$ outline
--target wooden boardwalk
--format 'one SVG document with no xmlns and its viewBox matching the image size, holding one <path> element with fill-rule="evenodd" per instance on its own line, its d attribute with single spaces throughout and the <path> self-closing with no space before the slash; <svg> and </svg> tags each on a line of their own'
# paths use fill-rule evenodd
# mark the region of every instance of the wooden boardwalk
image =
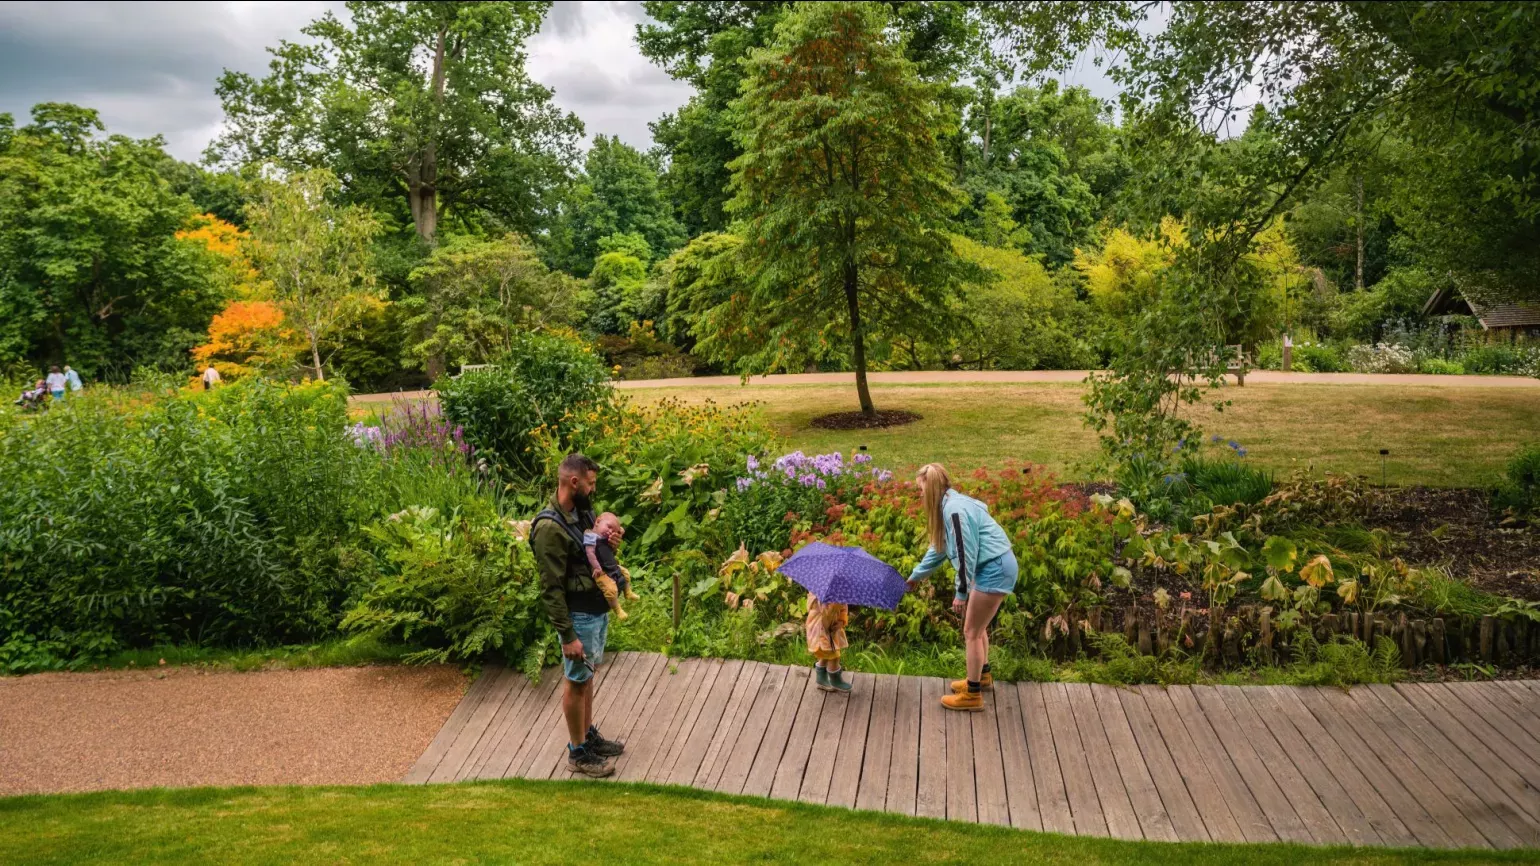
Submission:
<svg viewBox="0 0 1540 866">
<path fill-rule="evenodd" d="M 1348 692 L 1324 688 L 1195 686 L 1130 688 L 1058 683 L 1000 684 L 983 713 L 948 713 L 938 703 L 947 682 L 937 678 L 856 673 L 849 696 L 819 692 L 808 669 L 729 660 L 673 660 L 655 654 L 619 653 L 601 669 L 595 714 L 606 735 L 627 742 L 615 778 L 1072 834 L 1155 840 L 1503 848 L 1540 846 L 1540 683 L 1512 682 L 1359 686 Z M 541 779 L 567 777 L 557 671 L 548 671 L 537 686 L 508 669 L 490 668 L 477 680 L 405 780 L 416 783 L 516 777 Z"/>
</svg>

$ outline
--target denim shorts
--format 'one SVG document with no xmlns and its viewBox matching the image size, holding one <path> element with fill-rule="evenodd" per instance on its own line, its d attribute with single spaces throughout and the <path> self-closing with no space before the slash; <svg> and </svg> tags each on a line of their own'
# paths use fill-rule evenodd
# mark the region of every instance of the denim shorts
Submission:
<svg viewBox="0 0 1540 866">
<path fill-rule="evenodd" d="M 571 616 L 574 630 L 583 647 L 586 659 L 576 661 L 563 657 L 564 674 L 567 680 L 576 683 L 586 683 L 592 676 L 595 668 L 602 663 L 607 636 L 609 619 L 608 613 L 594 614 L 572 612 Z"/>
<path fill-rule="evenodd" d="M 980 564 L 976 570 L 971 588 L 981 592 L 999 594 L 1009 594 L 1014 590 L 1018 577 L 1018 564 L 1013 553 L 1009 552 Z"/>
</svg>

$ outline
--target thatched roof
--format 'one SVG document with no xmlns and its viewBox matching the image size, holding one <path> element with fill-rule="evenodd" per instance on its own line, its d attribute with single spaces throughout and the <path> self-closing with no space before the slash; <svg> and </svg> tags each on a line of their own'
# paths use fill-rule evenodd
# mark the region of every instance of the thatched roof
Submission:
<svg viewBox="0 0 1540 866">
<path fill-rule="evenodd" d="M 1484 304 L 1472 300 L 1454 286 L 1448 284 L 1432 293 L 1423 309 L 1424 316 L 1445 315 L 1469 315 L 1475 317 L 1485 330 L 1500 329 L 1540 328 L 1540 305 L 1508 303 Z"/>
</svg>

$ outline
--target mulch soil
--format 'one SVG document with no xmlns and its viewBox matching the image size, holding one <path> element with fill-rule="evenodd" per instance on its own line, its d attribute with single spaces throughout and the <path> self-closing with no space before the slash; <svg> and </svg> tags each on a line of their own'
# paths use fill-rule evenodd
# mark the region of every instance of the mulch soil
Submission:
<svg viewBox="0 0 1540 866">
<path fill-rule="evenodd" d="M 845 430 L 878 429 L 900 426 L 921 420 L 922 416 L 917 413 L 901 410 L 880 410 L 871 416 L 860 412 L 845 412 L 828 414 L 816 417 L 811 420 L 812 426 L 824 429 Z"/>
<path fill-rule="evenodd" d="M 1409 487 L 1392 490 L 1378 500 L 1365 519 L 1366 526 L 1391 530 L 1401 536 L 1400 556 L 1413 565 L 1444 565 L 1451 575 L 1487 592 L 1530 600 L 1540 600 L 1540 526 L 1506 523 L 1504 516 L 1491 508 L 1484 490 Z"/>
</svg>

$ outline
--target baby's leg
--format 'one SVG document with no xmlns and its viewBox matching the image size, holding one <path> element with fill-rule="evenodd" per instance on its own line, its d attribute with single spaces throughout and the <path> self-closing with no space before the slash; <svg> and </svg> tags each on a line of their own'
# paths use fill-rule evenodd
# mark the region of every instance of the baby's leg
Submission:
<svg viewBox="0 0 1540 866">
<path fill-rule="evenodd" d="M 639 599 L 639 595 L 632 590 L 632 585 L 631 576 L 628 570 L 623 566 L 619 567 L 624 578 L 619 583 L 621 591 L 626 599 L 631 600 L 635 600 Z"/>
<path fill-rule="evenodd" d="M 622 620 L 628 618 L 628 614 L 622 609 L 618 597 L 618 591 L 615 581 L 601 573 L 594 578 L 606 600 L 610 609 L 614 612 L 617 619 Z"/>
</svg>

